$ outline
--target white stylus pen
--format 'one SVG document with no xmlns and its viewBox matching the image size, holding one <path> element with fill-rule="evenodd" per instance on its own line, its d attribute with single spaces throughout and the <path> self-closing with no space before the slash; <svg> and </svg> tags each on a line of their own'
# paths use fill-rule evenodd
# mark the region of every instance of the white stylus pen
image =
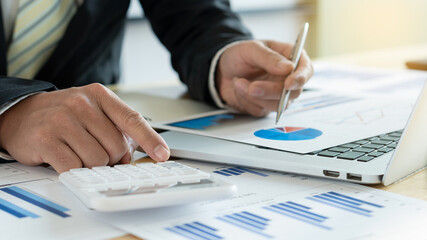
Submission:
<svg viewBox="0 0 427 240">
<path fill-rule="evenodd" d="M 294 68 L 291 73 L 291 74 L 294 72 L 298 65 L 301 54 L 303 50 L 306 38 L 308 31 L 309 25 L 306 21 L 303 28 L 301 31 L 298 36 L 295 44 L 292 51 L 291 60 L 294 64 Z M 282 92 L 277 112 L 275 124 L 277 124 L 288 103 L 290 94 L 291 91 L 287 90 L 284 88 Z"/>
</svg>

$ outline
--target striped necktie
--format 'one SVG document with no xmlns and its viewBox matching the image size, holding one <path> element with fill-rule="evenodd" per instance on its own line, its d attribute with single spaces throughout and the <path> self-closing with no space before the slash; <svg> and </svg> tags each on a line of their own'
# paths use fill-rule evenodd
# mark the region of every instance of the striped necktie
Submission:
<svg viewBox="0 0 427 240">
<path fill-rule="evenodd" d="M 32 79 L 40 69 L 50 56 L 65 32 L 67 26 L 77 9 L 77 7 L 74 0 L 19 0 L 19 8 L 17 14 L 12 40 L 8 50 L 7 58 L 8 62 L 8 75 L 21 78 Z"/>
</svg>

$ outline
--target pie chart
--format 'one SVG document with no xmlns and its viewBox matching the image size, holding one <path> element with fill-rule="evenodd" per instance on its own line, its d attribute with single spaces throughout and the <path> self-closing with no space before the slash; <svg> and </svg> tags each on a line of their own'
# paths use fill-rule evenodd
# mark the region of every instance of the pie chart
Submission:
<svg viewBox="0 0 427 240">
<path fill-rule="evenodd" d="M 313 139 L 322 135 L 322 131 L 315 129 L 311 128 L 297 127 L 278 127 L 276 128 L 264 129 L 256 131 L 254 135 L 260 138 L 272 140 L 290 141 L 294 141 L 307 140 Z"/>
</svg>

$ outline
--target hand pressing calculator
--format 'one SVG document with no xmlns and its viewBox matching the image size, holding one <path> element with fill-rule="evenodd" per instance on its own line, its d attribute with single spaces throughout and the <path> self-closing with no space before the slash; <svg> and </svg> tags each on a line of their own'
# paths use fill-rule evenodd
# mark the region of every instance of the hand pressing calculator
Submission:
<svg viewBox="0 0 427 240">
<path fill-rule="evenodd" d="M 236 186 L 221 180 L 213 178 L 210 174 L 174 161 L 169 161 L 161 163 L 140 163 L 133 165 L 129 164 L 117 165 L 113 167 L 108 166 L 94 167 L 92 169 L 84 168 L 72 169 L 59 175 L 59 180 L 67 187 L 90 209 L 101 211 L 116 211 L 149 208 L 159 207 L 191 203 L 207 200 L 212 200 L 224 198 L 232 196 L 237 190 Z"/>
</svg>

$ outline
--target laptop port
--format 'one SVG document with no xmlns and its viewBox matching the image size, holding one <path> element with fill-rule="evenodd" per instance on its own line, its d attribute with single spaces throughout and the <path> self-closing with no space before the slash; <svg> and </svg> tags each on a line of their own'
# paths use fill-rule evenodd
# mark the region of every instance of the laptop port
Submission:
<svg viewBox="0 0 427 240">
<path fill-rule="evenodd" d="M 357 174 L 347 173 L 347 179 L 349 180 L 362 181 L 362 176 L 359 174 Z"/>
<path fill-rule="evenodd" d="M 336 171 L 327 170 L 323 170 L 323 173 L 325 176 L 332 177 L 336 178 L 339 177 L 340 173 Z"/>
</svg>

